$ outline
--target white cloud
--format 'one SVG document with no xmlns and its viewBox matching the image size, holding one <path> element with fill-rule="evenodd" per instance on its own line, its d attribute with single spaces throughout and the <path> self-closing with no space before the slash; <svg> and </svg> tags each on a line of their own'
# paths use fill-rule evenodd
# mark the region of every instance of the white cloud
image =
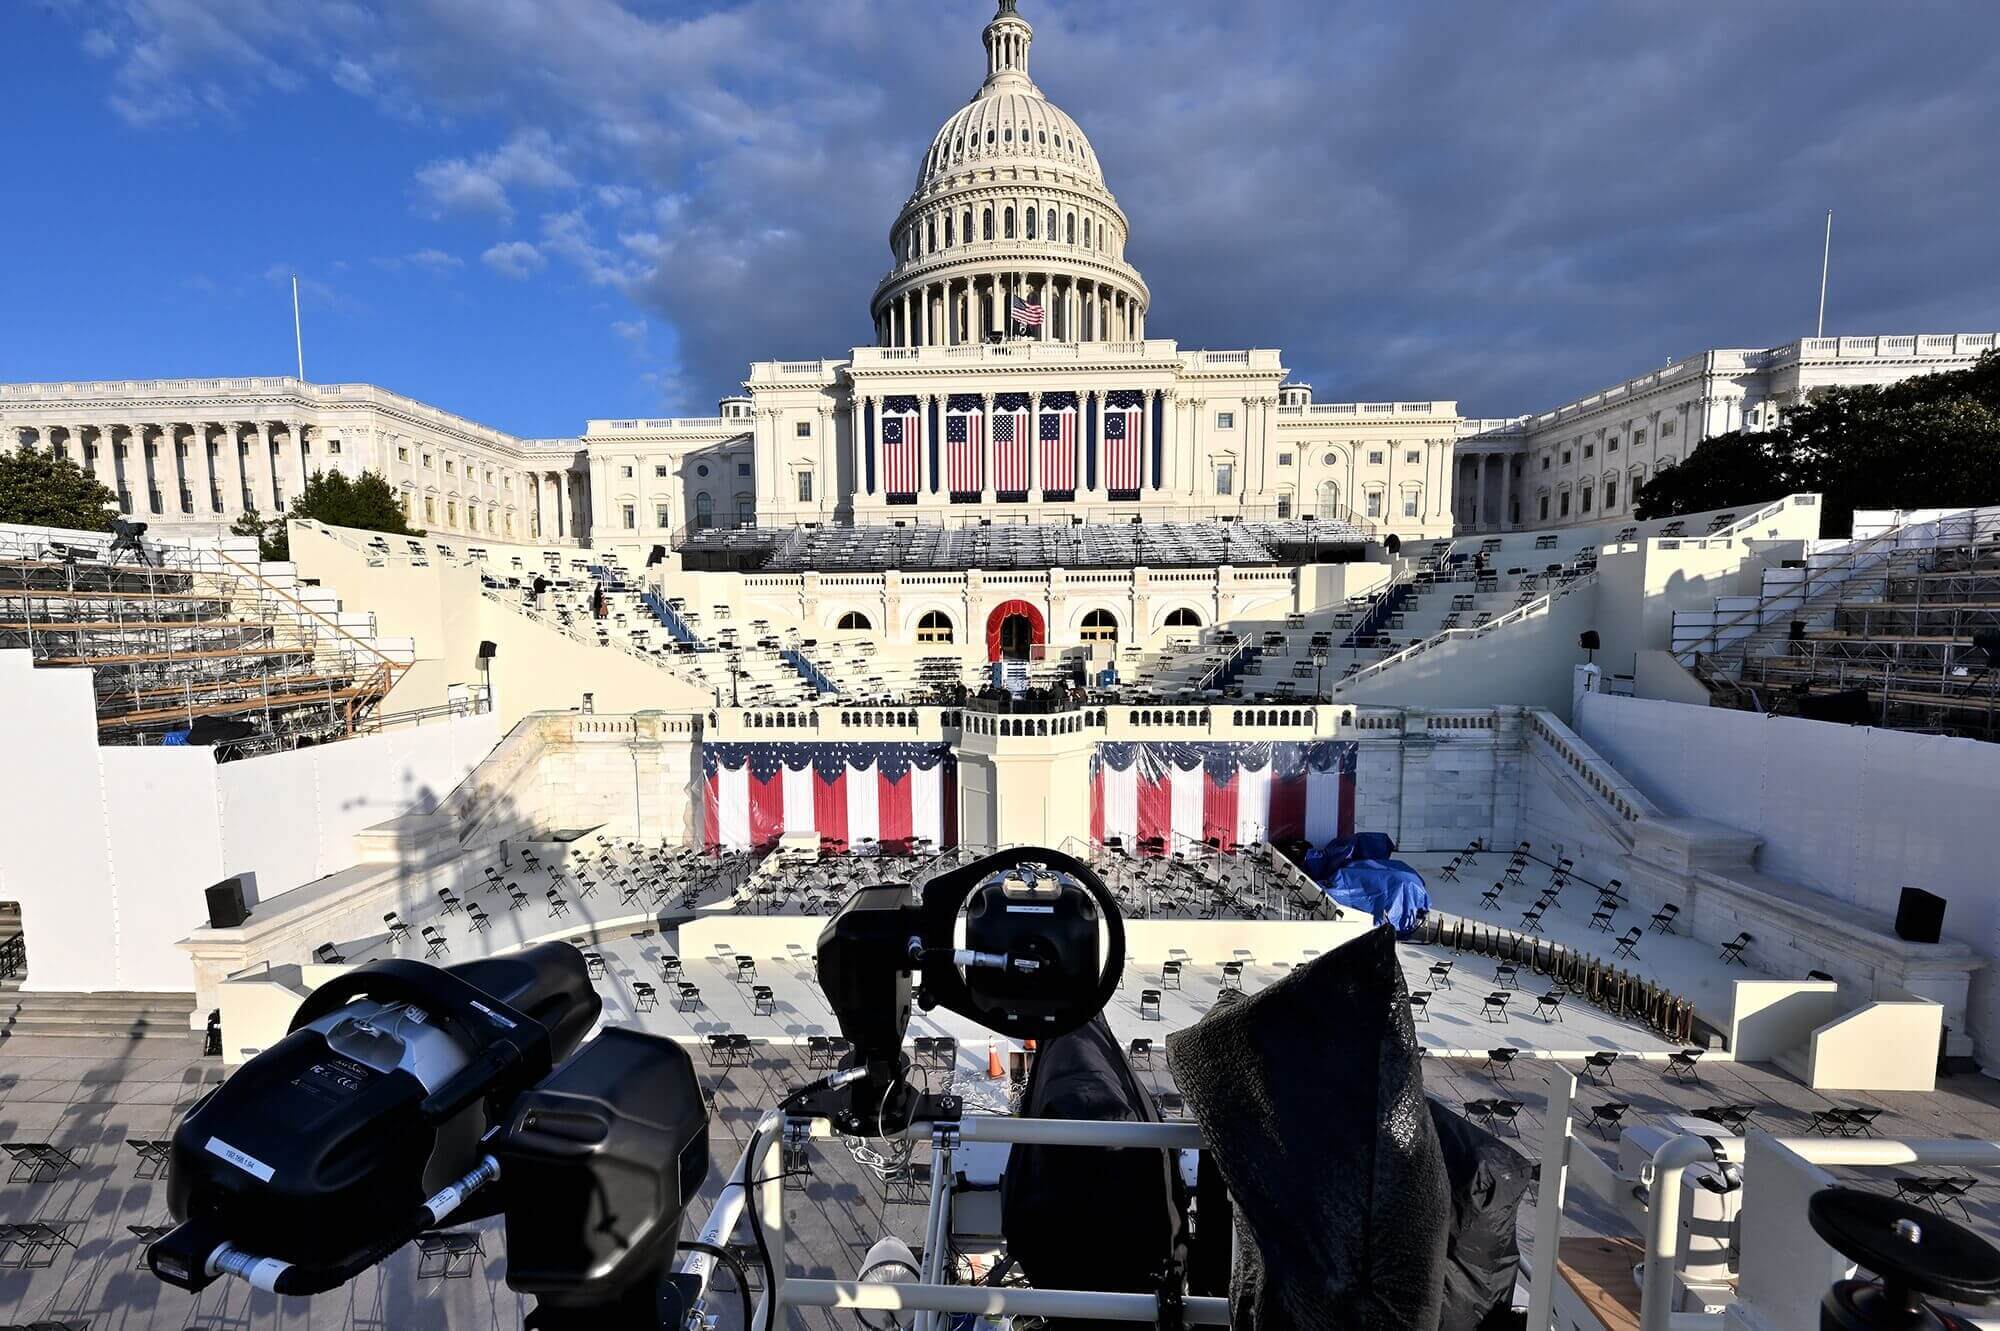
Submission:
<svg viewBox="0 0 2000 1331">
<path fill-rule="evenodd" d="M 449 271 L 463 266 L 463 261 L 455 256 L 435 248 L 425 248 L 406 256 L 408 262 L 417 266 L 439 272 Z"/>
<path fill-rule="evenodd" d="M 558 151 L 552 137 L 545 130 L 533 129 L 518 132 L 499 148 L 473 158 L 454 157 L 435 161 L 418 170 L 415 183 L 433 215 L 456 213 L 490 213 L 506 219 L 514 213 L 509 191 L 515 188 L 544 191 L 572 187 L 577 181 L 558 159 Z"/>
<path fill-rule="evenodd" d="M 516 280 L 526 279 L 546 266 L 546 259 L 534 245 L 523 241 L 496 243 L 482 254 L 482 261 L 501 275 Z"/>
<path fill-rule="evenodd" d="M 610 326 L 612 331 L 622 339 L 636 344 L 644 340 L 648 328 L 645 319 L 613 321 Z"/>
</svg>

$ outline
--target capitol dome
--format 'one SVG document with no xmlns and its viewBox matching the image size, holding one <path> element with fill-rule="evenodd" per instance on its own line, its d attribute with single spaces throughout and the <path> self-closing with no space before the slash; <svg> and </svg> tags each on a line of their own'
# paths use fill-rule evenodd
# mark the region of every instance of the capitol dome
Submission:
<svg viewBox="0 0 2000 1331">
<path fill-rule="evenodd" d="M 969 102 L 945 120 L 926 153 L 914 188 L 889 235 L 895 265 L 878 286 L 871 307 L 880 345 L 898 347 L 957 345 L 1015 335 L 1062 341 L 1122 341 L 1142 339 L 1149 292 L 1124 257 L 1128 222 L 1105 183 L 1097 156 L 1077 122 L 1046 98 L 1027 72 L 1033 29 L 1016 11 L 1016 0 L 1004 0 L 984 33 L 988 75 Z"/>
</svg>

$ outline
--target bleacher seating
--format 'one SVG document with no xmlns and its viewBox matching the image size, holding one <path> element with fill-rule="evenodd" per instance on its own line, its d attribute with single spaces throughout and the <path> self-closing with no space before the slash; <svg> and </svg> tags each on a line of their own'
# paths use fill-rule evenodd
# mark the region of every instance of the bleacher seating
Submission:
<svg viewBox="0 0 2000 1331">
<path fill-rule="evenodd" d="M 370 616 L 345 614 L 328 590 L 300 586 L 290 565 L 260 562 L 250 550 L 145 543 L 145 561 L 85 532 L 58 537 L 34 528 L 0 528 L 0 648 L 28 649 L 38 667 L 90 668 L 102 743 L 181 743 L 199 720 L 243 722 L 230 753 L 262 752 L 349 733 L 387 694 L 404 662 L 375 640 Z"/>
</svg>

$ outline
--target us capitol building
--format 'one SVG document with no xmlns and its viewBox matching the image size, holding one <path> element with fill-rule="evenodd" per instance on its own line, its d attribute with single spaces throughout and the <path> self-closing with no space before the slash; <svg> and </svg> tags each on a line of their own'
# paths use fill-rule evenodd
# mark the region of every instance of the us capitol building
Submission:
<svg viewBox="0 0 2000 1331">
<path fill-rule="evenodd" d="M 1344 521 L 1374 534 L 1414 538 L 1604 521 L 1630 513 L 1636 487 L 1711 436 L 1765 422 L 1821 385 L 1883 382 L 1966 365 L 1997 342 L 1993 333 L 1799 339 L 1779 348 L 1704 351 L 1550 411 L 1512 420 L 1466 419 L 1451 399 L 1321 404 L 1272 349 L 1190 351 L 1148 333 L 1150 289 L 1127 258 L 1129 226 L 1085 133 L 1029 76 L 1033 29 L 1008 0 L 984 29 L 986 75 L 967 104 L 944 120 L 889 231 L 892 264 L 870 300 L 875 343 L 826 360 L 757 362 L 712 418 L 590 421 L 580 439 L 523 440 L 372 385 L 310 383 L 287 377 L 0 385 L 0 447 L 59 449 L 114 490 L 124 511 L 163 530 L 224 527 L 246 510 L 281 512 L 315 470 L 380 471 L 402 495 L 413 526 L 493 540 L 647 545 L 710 527 L 1242 519 Z"/>
</svg>

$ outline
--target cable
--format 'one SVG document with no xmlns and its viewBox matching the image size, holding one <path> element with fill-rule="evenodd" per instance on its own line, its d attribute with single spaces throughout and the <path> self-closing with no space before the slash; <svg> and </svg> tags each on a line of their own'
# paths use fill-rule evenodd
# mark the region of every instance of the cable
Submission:
<svg viewBox="0 0 2000 1331">
<path fill-rule="evenodd" d="M 738 1282 L 738 1296 L 741 1306 L 743 1331 L 753 1331 L 754 1314 L 747 1271 L 739 1258 L 724 1247 L 699 1240 L 682 1240 L 677 1245 L 677 1250 L 688 1250 L 706 1253 L 718 1259 L 731 1270 Z"/>
</svg>

